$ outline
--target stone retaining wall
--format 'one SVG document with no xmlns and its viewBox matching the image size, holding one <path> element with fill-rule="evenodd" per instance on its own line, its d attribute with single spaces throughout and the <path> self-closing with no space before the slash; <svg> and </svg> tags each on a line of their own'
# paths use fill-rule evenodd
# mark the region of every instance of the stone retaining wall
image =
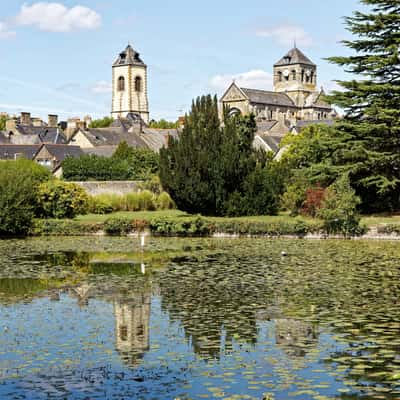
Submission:
<svg viewBox="0 0 400 400">
<path fill-rule="evenodd" d="M 84 188 L 88 194 L 92 195 L 107 194 L 112 194 L 123 195 L 128 193 L 135 192 L 139 191 L 139 187 L 140 181 L 87 181 L 85 182 L 74 182 Z"/>
</svg>

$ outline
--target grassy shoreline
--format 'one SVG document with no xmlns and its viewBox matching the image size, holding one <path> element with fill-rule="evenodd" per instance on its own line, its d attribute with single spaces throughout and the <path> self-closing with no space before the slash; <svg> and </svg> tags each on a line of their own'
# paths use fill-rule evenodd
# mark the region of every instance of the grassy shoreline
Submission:
<svg viewBox="0 0 400 400">
<path fill-rule="evenodd" d="M 324 228 L 321 220 L 301 216 L 291 217 L 287 214 L 281 214 L 277 216 L 263 216 L 228 218 L 216 217 L 205 217 L 197 215 L 192 215 L 176 210 L 166 210 L 162 211 L 120 212 L 104 215 L 91 214 L 78 217 L 72 220 L 65 219 L 61 220 L 50 219 L 44 220 L 35 220 L 35 228 L 31 231 L 32 236 L 72 236 L 97 235 L 122 236 L 144 232 L 156 236 L 175 236 L 179 237 L 202 236 L 208 237 L 217 236 L 288 237 L 303 237 L 324 238 L 329 236 Z M 362 228 L 358 237 L 373 238 L 395 238 L 400 235 L 400 215 L 394 216 L 365 216 L 361 222 Z M 332 237 L 341 237 L 341 235 L 334 235 Z M 342 235 L 348 237 L 352 235 Z"/>
</svg>

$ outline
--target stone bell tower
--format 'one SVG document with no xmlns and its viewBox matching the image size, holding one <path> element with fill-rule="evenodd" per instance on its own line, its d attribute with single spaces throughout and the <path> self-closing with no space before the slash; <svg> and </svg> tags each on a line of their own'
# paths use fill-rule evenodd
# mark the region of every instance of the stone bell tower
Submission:
<svg viewBox="0 0 400 400">
<path fill-rule="evenodd" d="M 285 92 L 294 102 L 299 107 L 304 107 L 307 98 L 311 93 L 315 93 L 317 90 L 317 66 L 296 47 L 295 47 L 274 65 L 274 92 Z"/>
<path fill-rule="evenodd" d="M 139 53 L 134 50 L 129 44 L 124 51 L 120 53 L 113 65 L 112 84 L 112 117 L 117 118 L 124 118 L 130 113 L 139 114 L 147 124 L 149 121 L 149 111 L 147 91 L 147 67 L 141 59 Z"/>
</svg>

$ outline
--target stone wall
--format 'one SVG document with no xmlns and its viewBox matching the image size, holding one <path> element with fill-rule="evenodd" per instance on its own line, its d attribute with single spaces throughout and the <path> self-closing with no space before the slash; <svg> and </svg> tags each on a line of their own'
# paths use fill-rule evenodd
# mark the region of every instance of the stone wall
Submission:
<svg viewBox="0 0 400 400">
<path fill-rule="evenodd" d="M 107 194 L 114 194 L 121 195 L 133 192 L 139 191 L 139 187 L 140 181 L 88 181 L 84 182 L 74 182 L 84 188 L 88 194 L 92 195 Z"/>
</svg>

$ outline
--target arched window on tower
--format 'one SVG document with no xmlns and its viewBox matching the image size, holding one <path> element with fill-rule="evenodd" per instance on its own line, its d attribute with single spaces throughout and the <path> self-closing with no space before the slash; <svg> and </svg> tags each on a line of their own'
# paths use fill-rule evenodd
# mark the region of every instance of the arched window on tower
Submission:
<svg viewBox="0 0 400 400">
<path fill-rule="evenodd" d="M 142 81 L 141 77 L 137 76 L 135 79 L 135 91 L 137 92 L 141 92 L 142 90 Z"/>
<path fill-rule="evenodd" d="M 292 73 L 292 79 L 295 80 L 296 80 L 296 70 L 293 70 Z"/>
<path fill-rule="evenodd" d="M 311 71 L 311 76 L 310 77 L 311 83 L 315 83 L 314 80 L 314 75 L 315 77 L 314 72 L 315 71 Z"/>
<path fill-rule="evenodd" d="M 304 82 L 305 72 L 303 69 L 301 72 L 301 82 Z"/>
<path fill-rule="evenodd" d="M 281 71 L 279 71 L 278 74 L 278 81 L 281 82 L 282 82 L 282 77 L 283 75 Z"/>
<path fill-rule="evenodd" d="M 125 78 L 122 76 L 121 75 L 118 79 L 118 91 L 124 91 L 125 89 Z"/>
</svg>

